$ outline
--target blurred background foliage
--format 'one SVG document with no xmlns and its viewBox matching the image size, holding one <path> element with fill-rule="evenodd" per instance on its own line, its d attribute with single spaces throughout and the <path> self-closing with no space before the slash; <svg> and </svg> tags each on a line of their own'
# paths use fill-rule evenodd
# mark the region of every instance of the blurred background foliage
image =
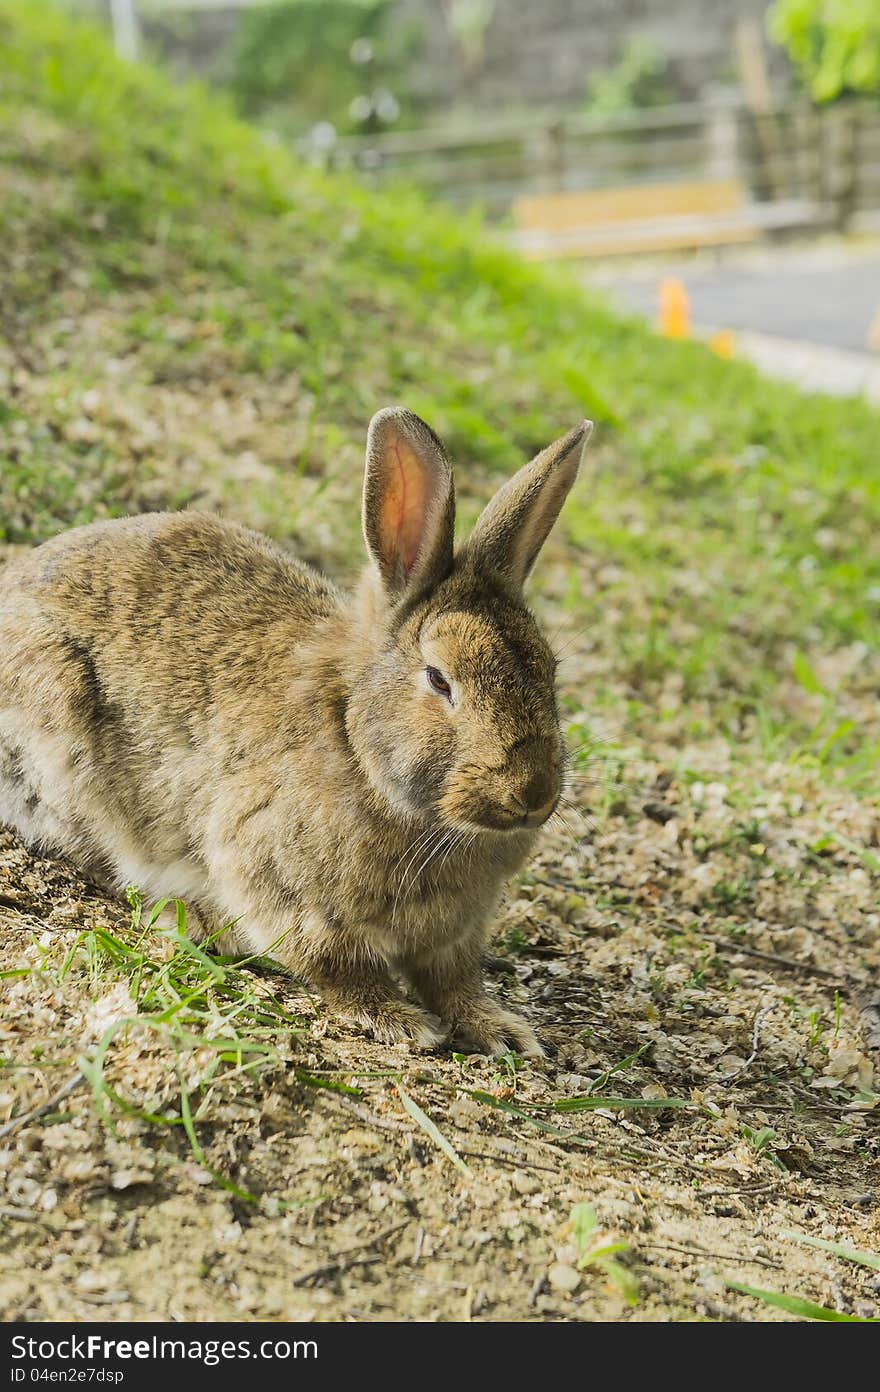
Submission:
<svg viewBox="0 0 880 1392">
<path fill-rule="evenodd" d="M 768 17 L 770 35 L 784 46 L 811 96 L 816 102 L 828 102 L 848 94 L 859 93 L 880 96 L 880 2 L 876 0 L 777 0 Z"/>
<path fill-rule="evenodd" d="M 134 0 L 147 50 L 185 71 L 192 69 L 231 92 L 240 113 L 288 136 L 304 136 L 317 124 L 329 126 L 340 136 L 441 122 L 455 104 L 478 107 L 488 91 L 492 105 L 514 111 L 530 104 L 520 85 L 525 71 L 517 63 L 499 71 L 496 60 L 500 35 L 508 44 L 520 10 L 509 0 L 297 0 L 263 0 L 259 3 L 204 7 L 186 0 Z M 770 77 L 779 92 L 799 87 L 816 103 L 827 103 L 850 94 L 880 95 L 880 0 L 755 0 L 731 0 L 727 16 L 706 15 L 707 36 L 690 51 L 687 3 L 669 7 L 668 21 L 648 5 L 634 5 L 631 25 L 586 0 L 580 7 L 596 41 L 576 54 L 587 75 L 580 80 L 581 101 L 559 67 L 548 73 L 547 105 L 611 115 L 701 98 L 698 88 L 737 87 L 739 62 L 732 43 L 722 54 L 721 33 L 748 22 L 765 33 Z M 562 37 L 577 33 L 578 7 L 553 5 L 544 18 Z M 71 11 L 105 20 L 113 0 L 61 0 Z M 541 69 L 547 43 L 535 50 L 535 67 Z M 537 32 L 533 24 L 521 47 L 528 49 Z M 438 55 L 443 55 L 447 70 L 437 79 Z"/>
<path fill-rule="evenodd" d="M 194 0 L 134 0 L 146 49 L 184 72 L 193 70 L 231 93 L 240 113 L 288 136 L 303 136 L 319 123 L 341 136 L 440 123 L 456 105 L 478 108 L 488 92 L 492 107 L 515 111 L 529 105 L 521 54 L 513 65 L 498 67 L 499 43 L 509 45 L 519 17 L 525 24 L 529 9 L 510 0 L 280 0 L 204 7 Z M 731 0 L 728 13 L 706 14 L 706 36 L 695 39 L 686 1 L 669 7 L 668 19 L 646 4 L 633 4 L 631 23 L 586 0 L 579 6 L 549 5 L 544 19 L 561 44 L 577 32 L 580 10 L 596 42 L 578 50 L 581 100 L 559 63 L 549 73 L 546 105 L 610 116 L 702 98 L 712 88 L 734 90 L 741 75 L 734 43 L 724 47 L 720 35 L 742 23 L 753 23 L 768 41 L 766 55 L 773 86 L 781 92 L 799 87 L 815 102 L 826 103 L 850 94 L 880 94 L 880 0 L 755 0 Z M 105 20 L 113 0 L 61 0 L 71 11 Z M 530 20 L 521 50 L 535 46 L 534 69 L 546 61 L 547 39 Z"/>
<path fill-rule="evenodd" d="M 618 63 L 588 81 L 586 109 L 597 114 L 612 114 L 649 107 L 661 106 L 674 103 L 676 95 L 666 54 L 654 40 L 636 35 L 626 43 Z"/>
<path fill-rule="evenodd" d="M 330 123 L 338 133 L 381 130 L 411 115 L 413 102 L 407 79 L 417 35 L 412 27 L 393 23 L 391 0 L 279 0 L 273 4 L 247 9 L 217 76 L 228 84 L 242 113 L 293 134 L 302 134 L 318 120 Z"/>
</svg>

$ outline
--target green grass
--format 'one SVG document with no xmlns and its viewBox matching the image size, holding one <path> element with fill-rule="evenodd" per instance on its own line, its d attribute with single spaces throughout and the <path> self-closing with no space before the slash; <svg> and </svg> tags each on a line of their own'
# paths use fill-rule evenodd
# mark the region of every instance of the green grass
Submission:
<svg viewBox="0 0 880 1392">
<path fill-rule="evenodd" d="M 462 1173 L 469 1175 L 471 1170 L 434 1122 L 404 1088 L 400 1082 L 397 1082 L 397 1091 L 405 1110 L 418 1124 L 452 1164 Z"/>
<path fill-rule="evenodd" d="M 209 955 L 188 936 L 186 905 L 178 900 L 174 904 L 175 928 L 156 928 L 169 901 L 160 901 L 145 915 L 140 895 L 131 891 L 131 931 L 123 937 L 103 927 L 80 933 L 59 962 L 55 945 L 41 949 L 40 962 L 31 970 L 59 987 L 77 975 L 92 997 L 104 996 L 115 986 L 124 986 L 125 1008 L 115 1009 L 95 1048 L 77 1060 L 77 1068 L 90 1085 L 97 1114 L 112 1130 L 123 1116 L 161 1127 L 182 1128 L 195 1161 L 209 1169 L 199 1135 L 199 1121 L 211 1111 L 218 1089 L 223 1097 L 272 1070 L 289 1064 L 291 1049 L 300 1034 L 299 1023 L 283 1006 L 276 995 L 277 982 L 259 975 L 260 959 L 234 959 Z M 155 1069 L 151 1091 L 149 1067 L 139 1052 L 137 1096 L 128 1095 L 108 1081 L 109 1063 L 118 1062 L 117 1053 L 149 1036 L 162 1063 Z M 240 1198 L 253 1201 L 255 1195 L 211 1169 L 216 1182 Z M 329 1086 L 321 1081 L 293 1072 L 305 1086 Z M 169 1087 L 168 1059 L 172 1061 L 173 1085 Z"/>
<path fill-rule="evenodd" d="M 843 1259 L 876 1271 L 880 1271 L 880 1254 L 853 1248 L 801 1233 L 793 1232 L 783 1232 L 782 1236 L 837 1256 Z"/>
<path fill-rule="evenodd" d="M 800 1297 L 756 1288 L 728 1280 L 725 1285 L 729 1290 L 752 1297 L 767 1305 L 781 1309 L 802 1319 L 830 1322 L 880 1322 L 876 1319 L 845 1314 Z"/>
<path fill-rule="evenodd" d="M 568 568 L 560 596 L 605 661 L 610 678 L 590 691 L 591 706 L 621 708 L 630 730 L 658 729 L 681 716 L 665 704 L 670 677 L 681 683 L 690 736 L 753 740 L 767 760 L 796 759 L 819 774 L 870 783 L 880 747 L 878 729 L 847 704 L 847 693 L 863 691 L 876 654 L 880 605 L 880 472 L 875 464 L 879 417 L 860 402 L 808 398 L 693 344 L 664 342 L 585 295 L 570 274 L 527 267 L 464 221 L 403 192 L 382 195 L 303 167 L 235 119 L 217 96 L 117 62 L 104 38 L 46 7 L 0 0 L 1 296 L 7 349 L 0 384 L 0 537 L 30 542 L 92 517 L 201 499 L 254 521 L 339 570 L 359 556 L 357 497 L 364 426 L 377 405 L 401 399 L 432 421 L 460 463 L 466 519 L 502 476 L 585 413 L 600 422 L 591 468 L 567 510 Z M 205 430 L 180 443 L 173 424 L 157 444 L 114 416 L 116 396 L 136 402 L 143 417 L 204 399 Z M 210 411 L 229 392 L 258 404 L 252 445 L 263 471 L 246 470 Z M 839 681 L 820 677 L 821 661 L 858 642 L 867 656 Z M 98 386 L 105 420 L 83 428 L 83 394 Z"/>
<path fill-rule="evenodd" d="M 620 1293 L 629 1306 L 637 1306 L 639 1298 L 639 1279 L 621 1262 L 615 1259 L 619 1255 L 628 1255 L 632 1253 L 629 1244 L 621 1241 L 609 1241 L 600 1233 L 597 1215 L 591 1204 L 579 1203 L 571 1211 L 569 1222 L 577 1249 L 577 1268 L 582 1271 L 598 1270 Z"/>
</svg>

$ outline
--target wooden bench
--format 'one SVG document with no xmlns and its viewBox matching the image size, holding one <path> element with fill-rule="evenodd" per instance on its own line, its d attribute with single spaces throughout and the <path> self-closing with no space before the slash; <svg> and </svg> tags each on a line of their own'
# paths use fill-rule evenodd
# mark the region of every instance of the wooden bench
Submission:
<svg viewBox="0 0 880 1392">
<path fill-rule="evenodd" d="M 527 259 L 603 256 L 715 246 L 755 241 L 766 230 L 795 224 L 808 211 L 800 201 L 758 205 L 749 203 L 745 186 L 739 180 L 708 180 L 692 182 L 648 184 L 589 191 L 576 191 L 520 197 L 512 204 L 516 225 L 515 244 Z"/>
</svg>

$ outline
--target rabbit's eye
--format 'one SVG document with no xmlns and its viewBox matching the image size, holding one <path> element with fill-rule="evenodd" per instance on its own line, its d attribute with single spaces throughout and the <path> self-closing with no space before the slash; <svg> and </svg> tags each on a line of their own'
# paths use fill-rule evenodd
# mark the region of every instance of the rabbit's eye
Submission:
<svg viewBox="0 0 880 1392">
<path fill-rule="evenodd" d="M 429 684 L 433 690 L 447 698 L 451 699 L 452 692 L 450 683 L 437 668 L 427 667 L 426 672 Z"/>
</svg>

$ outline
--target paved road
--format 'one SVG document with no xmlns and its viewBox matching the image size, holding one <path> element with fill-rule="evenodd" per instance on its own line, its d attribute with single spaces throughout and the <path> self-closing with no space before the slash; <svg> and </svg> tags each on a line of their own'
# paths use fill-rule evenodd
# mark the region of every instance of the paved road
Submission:
<svg viewBox="0 0 880 1392">
<path fill-rule="evenodd" d="M 602 275 L 602 283 L 621 304 L 655 319 L 658 282 L 666 272 L 683 280 L 691 297 L 694 324 L 745 330 L 860 352 L 865 351 L 868 328 L 880 308 L 880 254 L 834 265 L 777 250 L 772 264 L 746 265 L 732 264 L 709 269 L 684 265 L 653 270 L 649 277 L 638 272 L 616 278 L 613 269 Z"/>
</svg>

